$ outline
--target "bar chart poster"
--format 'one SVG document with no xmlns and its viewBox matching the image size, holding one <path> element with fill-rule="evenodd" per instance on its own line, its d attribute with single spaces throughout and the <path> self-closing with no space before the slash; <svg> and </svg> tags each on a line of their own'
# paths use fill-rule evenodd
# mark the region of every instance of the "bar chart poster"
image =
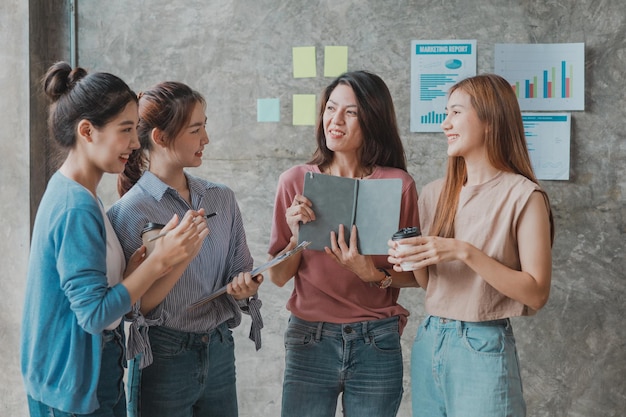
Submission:
<svg viewBox="0 0 626 417">
<path fill-rule="evenodd" d="M 441 124 L 445 118 L 445 109 L 447 102 L 447 91 L 454 84 L 462 79 L 476 75 L 476 40 L 437 40 L 417 41 L 413 40 L 411 44 L 411 79 L 410 132 L 441 132 Z"/>
<path fill-rule="evenodd" d="M 523 113 L 522 117 L 526 140 L 534 172 L 538 179 L 545 180 L 569 180 L 571 119 L 570 113 Z"/>
<path fill-rule="evenodd" d="M 567 111 L 584 110 L 585 97 L 584 84 L 585 86 L 584 43 L 564 43 L 560 44 L 495 44 L 494 71 L 509 81 L 514 89 L 518 98 L 521 109 L 528 111 Z"/>
</svg>

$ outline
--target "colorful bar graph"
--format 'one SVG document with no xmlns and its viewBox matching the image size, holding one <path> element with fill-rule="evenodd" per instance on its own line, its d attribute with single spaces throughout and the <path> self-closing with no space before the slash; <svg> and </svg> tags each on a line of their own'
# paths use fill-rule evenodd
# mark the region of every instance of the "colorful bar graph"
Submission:
<svg viewBox="0 0 626 417">
<path fill-rule="evenodd" d="M 553 67 L 550 69 L 543 69 L 541 77 L 541 84 L 539 84 L 539 77 L 535 76 L 524 80 L 524 86 L 523 97 L 527 99 L 534 98 L 556 98 L 556 85 L 557 87 L 556 76 L 557 68 Z M 572 80 L 573 66 L 569 64 L 569 75 L 567 71 L 568 66 L 566 61 L 561 61 L 560 70 L 560 78 L 558 84 L 560 85 L 561 91 L 559 98 L 572 98 L 571 90 Z M 516 82 L 511 85 L 518 98 L 520 95 L 520 82 Z M 539 86 L 541 85 L 542 94 L 539 93 Z"/>
<path fill-rule="evenodd" d="M 494 71 L 508 80 L 519 101 L 520 107 L 523 111 L 568 110 L 584 110 L 585 99 L 584 82 L 585 67 L 584 62 L 584 43 L 565 43 L 561 44 L 495 44 Z"/>
</svg>

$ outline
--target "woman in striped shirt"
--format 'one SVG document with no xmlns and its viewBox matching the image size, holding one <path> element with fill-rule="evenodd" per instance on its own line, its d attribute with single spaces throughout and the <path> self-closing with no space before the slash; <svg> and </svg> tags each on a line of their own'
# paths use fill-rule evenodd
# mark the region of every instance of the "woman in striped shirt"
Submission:
<svg viewBox="0 0 626 417">
<path fill-rule="evenodd" d="M 118 188 L 122 198 L 107 212 L 128 257 L 141 243 L 141 231 L 148 222 L 162 223 L 174 213 L 184 213 L 191 208 L 204 214 L 210 231 L 197 256 L 186 266 L 180 266 L 155 284 L 141 300 L 129 337 L 129 357 L 140 354 L 132 360 L 129 376 L 129 416 L 211 415 L 238 416 L 235 378 L 234 344 L 231 329 L 240 324 L 242 310 L 253 315 L 253 330 L 251 334 L 260 348 L 260 301 L 255 297 L 263 276 L 250 277 L 253 261 L 247 244 L 240 211 L 232 190 L 225 186 L 194 177 L 183 169 L 201 165 L 204 146 L 210 142 L 206 131 L 205 100 L 201 95 L 184 84 L 176 82 L 163 82 L 139 95 L 139 137 L 142 150 L 134 152 L 125 172 L 119 177 Z M 196 308 L 189 306 L 226 285 L 228 293 Z"/>
</svg>

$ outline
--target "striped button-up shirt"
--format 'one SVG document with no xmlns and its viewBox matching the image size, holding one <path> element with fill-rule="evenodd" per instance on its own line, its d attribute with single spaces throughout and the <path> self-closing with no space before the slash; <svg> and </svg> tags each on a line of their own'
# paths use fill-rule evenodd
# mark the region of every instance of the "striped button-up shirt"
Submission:
<svg viewBox="0 0 626 417">
<path fill-rule="evenodd" d="M 207 333 L 226 321 L 231 329 L 241 323 L 241 304 L 226 294 L 196 308 L 188 309 L 189 305 L 203 298 L 224 286 L 240 272 L 252 270 L 253 262 L 247 243 L 240 211 L 233 191 L 224 185 L 209 182 L 185 173 L 190 191 L 192 206 L 172 188 L 147 170 L 133 187 L 108 210 L 107 214 L 123 247 L 126 260 L 142 245 L 141 232 L 147 222 L 166 224 L 176 212 L 180 220 L 189 209 L 197 210 L 204 208 L 207 214 L 218 213 L 207 220 L 210 233 L 204 241 L 200 252 L 190 263 L 179 280 L 161 303 L 134 324 L 129 341 L 129 357 L 139 348 L 131 344 L 144 342 L 130 340 L 141 325 L 158 325 L 184 332 Z M 257 350 L 260 346 L 260 338 L 257 342 Z"/>
</svg>

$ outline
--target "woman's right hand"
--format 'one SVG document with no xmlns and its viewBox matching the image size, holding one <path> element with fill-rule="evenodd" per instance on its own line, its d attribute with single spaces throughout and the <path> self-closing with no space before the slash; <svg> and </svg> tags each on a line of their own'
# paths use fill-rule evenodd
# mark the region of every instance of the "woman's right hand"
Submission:
<svg viewBox="0 0 626 417">
<path fill-rule="evenodd" d="M 189 210 L 180 222 L 175 214 L 160 232 L 167 232 L 164 236 L 155 240 L 153 249 L 149 255 L 143 257 L 143 261 L 134 263 L 130 268 L 121 284 L 126 287 L 130 296 L 131 305 L 135 303 L 146 294 L 147 298 L 142 301 L 141 310 L 145 313 L 155 307 L 166 295 L 180 277 L 187 265 L 198 253 L 205 239 L 209 232 L 203 210 L 195 211 Z M 145 246 L 141 246 L 139 254 L 145 254 Z M 152 294 L 147 290 L 153 289 Z"/>
<path fill-rule="evenodd" d="M 164 274 L 168 272 L 176 265 L 182 262 L 189 262 L 197 255 L 205 239 L 209 232 L 203 209 L 197 211 L 189 210 L 180 222 L 178 222 L 178 216 L 174 215 L 161 231 L 166 233 L 164 237 L 156 240 L 153 252 L 148 259 L 153 258 L 159 259 L 163 262 L 165 269 Z"/>
<path fill-rule="evenodd" d="M 311 209 L 312 204 L 310 200 L 302 195 L 298 194 L 294 198 L 292 205 L 286 209 L 286 221 L 291 231 L 293 237 L 298 241 L 298 236 L 300 223 L 305 224 L 315 220 L 315 214 L 312 208 Z"/>
</svg>

